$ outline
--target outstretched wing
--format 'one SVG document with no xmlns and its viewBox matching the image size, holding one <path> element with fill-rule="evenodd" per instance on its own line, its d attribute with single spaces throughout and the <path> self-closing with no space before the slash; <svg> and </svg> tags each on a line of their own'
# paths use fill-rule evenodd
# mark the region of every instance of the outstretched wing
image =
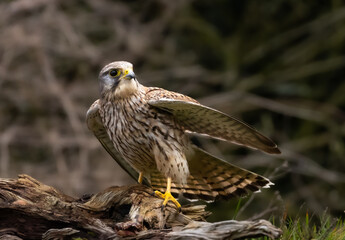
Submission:
<svg viewBox="0 0 345 240">
<path fill-rule="evenodd" d="M 260 133 L 256 130 L 245 123 L 240 121 L 217 110 L 201 105 L 193 99 L 193 101 L 182 94 L 173 93 L 162 89 L 155 89 L 154 91 L 148 92 L 146 99 L 150 105 L 166 111 L 174 115 L 178 120 L 187 130 L 201 134 L 206 134 L 213 137 L 232 142 L 236 144 L 242 145 L 263 151 L 272 154 L 279 154 L 280 151 L 274 142 Z M 162 91 L 166 93 L 159 93 Z"/>
<path fill-rule="evenodd" d="M 112 157 L 133 179 L 137 180 L 139 176 L 139 173 L 128 164 L 123 158 L 120 153 L 118 153 L 114 147 L 113 143 L 109 137 L 103 124 L 101 118 L 99 114 L 99 100 L 96 100 L 91 106 L 87 112 L 86 117 L 87 127 L 88 125 L 89 130 L 91 130 L 106 150 Z M 143 183 L 147 185 L 150 185 L 145 178 L 144 180 L 143 178 Z"/>
<path fill-rule="evenodd" d="M 268 187 L 271 183 L 268 179 L 246 170 L 230 164 L 211 155 L 195 146 L 194 145 L 187 159 L 190 169 L 191 175 L 188 177 L 186 186 L 173 182 L 171 190 L 173 194 L 183 193 L 184 196 L 190 199 L 202 199 L 207 200 L 226 199 L 235 196 L 242 196 L 246 194 L 250 191 L 256 191 L 263 187 Z M 86 119 L 88 128 L 93 132 L 102 145 L 107 151 L 128 174 L 136 180 L 139 175 L 123 158 L 115 149 L 103 125 L 99 112 L 99 100 L 96 100 L 91 106 L 87 112 Z M 145 177 L 143 180 L 144 185 L 152 186 L 155 190 L 165 191 L 166 185 L 166 177 L 157 171 L 153 171 L 150 175 L 151 185 Z"/>
</svg>

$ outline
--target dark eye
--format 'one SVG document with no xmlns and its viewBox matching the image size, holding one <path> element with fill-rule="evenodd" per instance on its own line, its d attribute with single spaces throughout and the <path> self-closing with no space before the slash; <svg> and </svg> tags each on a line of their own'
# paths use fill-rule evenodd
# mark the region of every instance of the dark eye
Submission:
<svg viewBox="0 0 345 240">
<path fill-rule="evenodd" d="M 119 75 L 120 71 L 115 69 L 114 69 L 110 71 L 109 74 L 110 76 L 115 77 Z"/>
</svg>

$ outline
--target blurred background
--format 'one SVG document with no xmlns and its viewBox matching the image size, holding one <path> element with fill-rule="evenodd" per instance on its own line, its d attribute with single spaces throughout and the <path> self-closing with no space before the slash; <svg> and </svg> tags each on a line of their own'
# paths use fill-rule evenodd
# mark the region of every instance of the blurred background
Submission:
<svg viewBox="0 0 345 240">
<path fill-rule="evenodd" d="M 213 1 L 199 0 L 176 1 L 162 0 L 135 1 L 79 0 L 74 1 L 54 0 L 1 0 L 0 5 L 0 177 L 14 177 L 22 173 L 28 174 L 71 195 L 78 197 L 85 193 L 94 193 L 113 185 L 131 184 L 135 183 L 110 157 L 86 127 L 85 116 L 88 107 L 99 97 L 97 76 L 101 68 L 110 61 L 125 60 L 132 62 L 140 82 L 147 86 L 156 86 L 183 93 L 195 98 L 204 104 L 244 120 L 278 143 L 282 151 L 281 156 L 272 156 L 226 143 L 202 138 L 196 140 L 204 149 L 226 160 L 270 178 L 276 185 L 241 200 L 237 199 L 209 204 L 208 209 L 214 212 L 210 221 L 233 218 L 246 219 L 293 216 L 307 212 L 320 216 L 326 210 L 335 217 L 344 216 L 345 204 L 345 80 L 345 4 L 341 0 L 322 1 L 281 0 L 269 1 L 244 0 L 240 1 L 218 0 Z"/>
</svg>

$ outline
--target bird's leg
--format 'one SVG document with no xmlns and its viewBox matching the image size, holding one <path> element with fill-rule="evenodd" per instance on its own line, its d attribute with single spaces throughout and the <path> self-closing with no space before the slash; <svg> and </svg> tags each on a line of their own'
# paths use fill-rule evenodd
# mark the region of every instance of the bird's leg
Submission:
<svg viewBox="0 0 345 240">
<path fill-rule="evenodd" d="M 179 211 L 181 210 L 181 206 L 179 202 L 173 197 L 170 191 L 171 187 L 171 179 L 169 176 L 167 179 L 167 188 L 165 193 L 163 195 L 161 192 L 157 191 L 155 191 L 155 195 L 163 199 L 164 199 L 162 206 L 163 209 L 169 201 L 171 201 L 175 204 Z"/>
<path fill-rule="evenodd" d="M 140 184 L 142 184 L 143 176 L 143 172 L 141 172 L 139 173 L 138 182 Z"/>
</svg>

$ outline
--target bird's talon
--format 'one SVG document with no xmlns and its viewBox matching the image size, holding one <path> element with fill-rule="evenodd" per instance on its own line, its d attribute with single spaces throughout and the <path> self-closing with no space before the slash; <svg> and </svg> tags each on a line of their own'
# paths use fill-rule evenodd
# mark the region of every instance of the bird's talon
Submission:
<svg viewBox="0 0 345 240">
<path fill-rule="evenodd" d="M 160 198 L 165 199 L 165 194 L 162 194 L 162 193 L 158 191 L 154 191 L 154 195 Z"/>
<path fill-rule="evenodd" d="M 155 195 L 160 198 L 164 199 L 162 206 L 162 210 L 167 205 L 168 201 L 172 201 L 174 203 L 178 210 L 181 209 L 181 205 L 180 204 L 172 195 L 169 191 L 168 191 L 163 194 L 161 192 L 157 191 L 155 191 Z"/>
</svg>

